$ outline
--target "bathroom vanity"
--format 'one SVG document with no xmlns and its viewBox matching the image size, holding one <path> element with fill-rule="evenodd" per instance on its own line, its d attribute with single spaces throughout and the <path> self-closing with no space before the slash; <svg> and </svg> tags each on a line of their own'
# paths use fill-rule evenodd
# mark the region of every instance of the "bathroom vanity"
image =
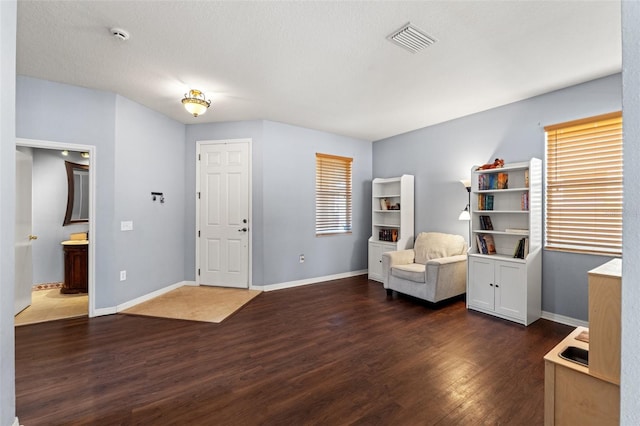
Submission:
<svg viewBox="0 0 640 426">
<path fill-rule="evenodd" d="M 64 294 L 87 293 L 88 289 L 88 247 L 89 241 L 86 239 L 71 239 L 61 243 L 63 247 L 64 257 L 64 282 L 60 292 Z"/>
</svg>

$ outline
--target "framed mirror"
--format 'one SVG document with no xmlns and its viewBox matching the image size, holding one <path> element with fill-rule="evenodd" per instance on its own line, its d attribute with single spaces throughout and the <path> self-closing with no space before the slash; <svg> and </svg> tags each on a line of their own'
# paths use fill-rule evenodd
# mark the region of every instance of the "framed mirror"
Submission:
<svg viewBox="0 0 640 426">
<path fill-rule="evenodd" d="M 65 161 L 66 172 L 67 174 L 68 189 L 67 206 L 63 226 L 78 223 L 88 222 L 89 216 L 89 166 Z"/>
</svg>

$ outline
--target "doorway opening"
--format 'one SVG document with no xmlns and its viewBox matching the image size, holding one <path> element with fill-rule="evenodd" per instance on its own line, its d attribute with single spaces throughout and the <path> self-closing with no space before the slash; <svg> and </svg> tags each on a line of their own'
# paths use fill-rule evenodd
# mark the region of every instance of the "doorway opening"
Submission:
<svg viewBox="0 0 640 426">
<path fill-rule="evenodd" d="M 18 149 L 22 147 L 52 155 L 76 154 L 83 153 L 84 162 L 88 167 L 88 192 L 87 201 L 88 221 L 81 225 L 62 227 L 65 211 L 59 212 L 57 207 L 51 214 L 60 219 L 60 226 L 51 226 L 56 228 L 38 241 L 38 235 L 28 231 L 29 244 L 46 243 L 61 254 L 55 257 L 55 268 L 64 268 L 64 260 L 68 260 L 67 246 L 62 244 L 71 241 L 72 249 L 80 249 L 82 244 L 85 251 L 84 270 L 86 287 L 77 291 L 68 291 L 64 288 L 68 280 L 63 271 L 62 280 L 57 278 L 44 283 L 37 277 L 28 276 L 26 280 L 19 281 L 18 260 L 26 260 L 21 268 L 33 274 L 34 262 L 44 261 L 24 256 L 20 259 L 16 255 L 16 287 L 21 285 L 25 294 L 30 287 L 29 303 L 33 302 L 32 306 L 22 311 L 18 316 L 27 317 L 22 319 L 22 323 L 32 323 L 52 320 L 64 317 L 87 315 L 91 317 L 95 316 L 95 244 L 88 241 L 96 237 L 96 177 L 95 168 L 97 152 L 95 146 L 18 138 L 15 145 Z M 31 218 L 36 208 L 42 209 L 43 199 L 34 200 L 31 214 Z M 16 227 L 16 253 L 20 250 L 19 243 L 22 236 Z M 52 190 L 51 197 L 60 197 L 59 184 L 57 190 Z M 19 198 L 20 182 L 16 178 L 16 194 Z M 65 182 L 64 197 L 66 205 L 67 190 Z M 16 326 L 21 323 L 16 316 Z M 15 299 L 19 298 L 17 287 Z M 48 266 L 39 264 L 40 269 Z M 64 171 L 64 161 L 60 162 Z M 61 273 L 57 271 L 56 278 Z M 55 311 L 59 312 L 58 318 Z"/>
</svg>

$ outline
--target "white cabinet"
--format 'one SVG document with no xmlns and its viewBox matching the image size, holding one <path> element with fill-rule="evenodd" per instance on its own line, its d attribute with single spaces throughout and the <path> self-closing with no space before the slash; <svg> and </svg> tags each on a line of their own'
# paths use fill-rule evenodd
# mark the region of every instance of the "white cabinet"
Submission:
<svg viewBox="0 0 640 426">
<path fill-rule="evenodd" d="M 468 254 L 467 303 L 468 308 L 527 325 L 541 317 L 541 272 L 542 216 L 541 161 L 537 158 L 524 163 L 507 164 L 501 169 L 480 170 L 472 169 L 471 222 L 471 247 Z M 521 244 L 523 249 L 517 250 Z"/>
<path fill-rule="evenodd" d="M 382 255 L 384 252 L 396 250 L 395 249 L 394 245 L 376 243 L 369 241 L 368 275 L 369 279 L 378 281 L 382 281 Z"/>
<path fill-rule="evenodd" d="M 392 251 L 412 248 L 414 239 L 414 178 L 411 174 L 393 178 L 375 178 L 372 183 L 372 234 L 369 240 L 368 277 L 373 280 L 382 282 L 382 253 Z"/>
</svg>

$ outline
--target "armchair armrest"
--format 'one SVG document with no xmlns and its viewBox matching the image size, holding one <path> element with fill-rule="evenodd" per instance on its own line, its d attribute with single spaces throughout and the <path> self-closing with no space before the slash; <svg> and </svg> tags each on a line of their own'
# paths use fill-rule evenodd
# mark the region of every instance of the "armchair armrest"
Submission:
<svg viewBox="0 0 640 426">
<path fill-rule="evenodd" d="M 426 265 L 444 265 L 459 262 L 466 261 L 467 259 L 467 255 L 465 254 L 463 255 L 457 255 L 453 256 L 434 259 L 427 261 Z"/>
<path fill-rule="evenodd" d="M 414 262 L 415 254 L 414 249 L 407 249 L 405 250 L 393 251 L 382 253 L 382 268 L 383 284 L 384 288 L 388 288 L 388 279 L 391 267 L 395 265 L 410 264 Z"/>
<path fill-rule="evenodd" d="M 426 264 L 426 282 L 434 286 L 435 290 L 435 300 L 441 300 L 466 292 L 467 254 L 429 260 Z"/>
</svg>

